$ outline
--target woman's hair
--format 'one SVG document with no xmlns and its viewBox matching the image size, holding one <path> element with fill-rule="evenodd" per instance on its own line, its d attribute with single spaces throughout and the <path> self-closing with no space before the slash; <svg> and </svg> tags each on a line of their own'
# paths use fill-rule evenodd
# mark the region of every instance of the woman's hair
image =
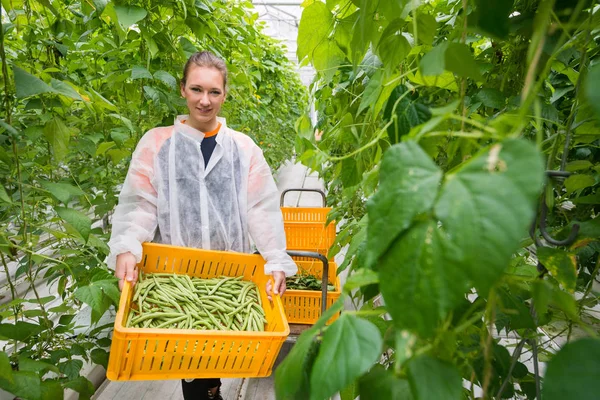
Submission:
<svg viewBox="0 0 600 400">
<path fill-rule="evenodd" d="M 182 86 L 185 86 L 187 79 L 189 70 L 193 64 L 199 67 L 208 67 L 217 69 L 223 77 L 224 88 L 228 87 L 227 86 L 227 69 L 226 64 L 224 60 L 216 56 L 212 53 L 208 51 L 203 51 L 194 53 L 187 61 L 184 67 L 183 73 L 183 77 L 181 82 Z"/>
</svg>

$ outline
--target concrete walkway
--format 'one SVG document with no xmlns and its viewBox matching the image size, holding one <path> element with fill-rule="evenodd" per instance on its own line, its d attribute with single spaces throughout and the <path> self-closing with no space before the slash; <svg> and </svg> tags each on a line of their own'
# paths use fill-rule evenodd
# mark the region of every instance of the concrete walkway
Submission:
<svg viewBox="0 0 600 400">
<path fill-rule="evenodd" d="M 96 400 L 161 400 L 165 399 L 182 400 L 181 385 L 179 380 L 158 381 L 112 382 L 106 380 L 100 387 L 92 398 Z M 270 377 L 257 379 L 223 379 L 222 393 L 225 400 L 275 400 L 274 385 L 274 373 Z M 276 177 L 277 185 L 280 193 L 287 189 L 299 188 L 324 189 L 323 184 L 315 174 L 309 174 L 306 167 L 292 162 L 288 162 L 280 168 Z M 322 198 L 318 193 L 304 192 L 289 192 L 285 197 L 285 206 L 322 207 Z M 293 343 L 284 343 L 275 366 L 287 355 L 292 347 Z M 335 260 L 339 264 L 343 259 L 343 255 L 338 255 Z M 345 276 L 341 277 L 343 281 Z"/>
</svg>

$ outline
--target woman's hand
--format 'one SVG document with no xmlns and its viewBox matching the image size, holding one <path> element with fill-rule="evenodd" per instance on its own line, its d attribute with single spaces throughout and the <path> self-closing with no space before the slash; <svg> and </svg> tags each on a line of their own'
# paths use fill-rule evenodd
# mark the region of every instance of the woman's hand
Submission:
<svg viewBox="0 0 600 400">
<path fill-rule="evenodd" d="M 115 275 L 119 280 L 118 284 L 121 291 L 124 284 L 124 279 L 126 279 L 134 285 L 137 280 L 138 276 L 138 272 L 136 268 L 135 269 L 137 263 L 135 257 L 131 252 L 128 252 L 117 255 L 116 262 Z"/>
<path fill-rule="evenodd" d="M 267 298 L 272 301 L 272 293 L 275 295 L 280 294 L 282 297 L 286 290 L 286 277 L 284 271 L 273 271 L 272 274 L 274 281 L 274 285 L 270 279 L 266 286 Z"/>
</svg>

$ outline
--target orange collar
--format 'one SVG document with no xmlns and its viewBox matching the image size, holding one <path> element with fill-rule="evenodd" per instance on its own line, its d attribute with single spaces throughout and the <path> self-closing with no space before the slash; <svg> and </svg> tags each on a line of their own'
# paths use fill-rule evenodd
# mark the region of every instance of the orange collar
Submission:
<svg viewBox="0 0 600 400">
<path fill-rule="evenodd" d="M 213 130 L 208 132 L 204 132 L 204 137 L 211 137 L 216 135 L 219 131 L 221 127 L 222 126 L 220 122 L 219 122 L 216 129 Z M 182 124 L 186 124 L 187 120 L 182 120 Z"/>
</svg>

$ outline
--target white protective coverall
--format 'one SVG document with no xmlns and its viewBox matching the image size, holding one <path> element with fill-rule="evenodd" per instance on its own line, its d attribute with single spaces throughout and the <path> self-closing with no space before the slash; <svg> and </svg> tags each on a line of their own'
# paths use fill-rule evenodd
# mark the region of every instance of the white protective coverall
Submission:
<svg viewBox="0 0 600 400">
<path fill-rule="evenodd" d="M 107 262 L 109 267 L 114 268 L 116 263 L 116 255 L 130 251 L 139 263 L 142 255 L 141 243 L 147 241 L 196 248 L 242 252 L 251 253 L 250 236 L 266 261 L 265 272 L 284 271 L 287 276 L 297 273 L 297 266 L 286 252 L 286 243 L 277 187 L 261 150 L 250 137 L 227 127 L 224 118 L 218 119 L 222 126 L 216 138 L 216 146 L 206 167 L 201 150 L 201 143 L 205 134 L 182 122 L 188 119 L 186 115 L 177 117 L 174 126 L 153 128 L 144 135 L 134 151 L 128 172 L 112 220 L 112 234 L 109 242 L 110 252 Z"/>
</svg>

